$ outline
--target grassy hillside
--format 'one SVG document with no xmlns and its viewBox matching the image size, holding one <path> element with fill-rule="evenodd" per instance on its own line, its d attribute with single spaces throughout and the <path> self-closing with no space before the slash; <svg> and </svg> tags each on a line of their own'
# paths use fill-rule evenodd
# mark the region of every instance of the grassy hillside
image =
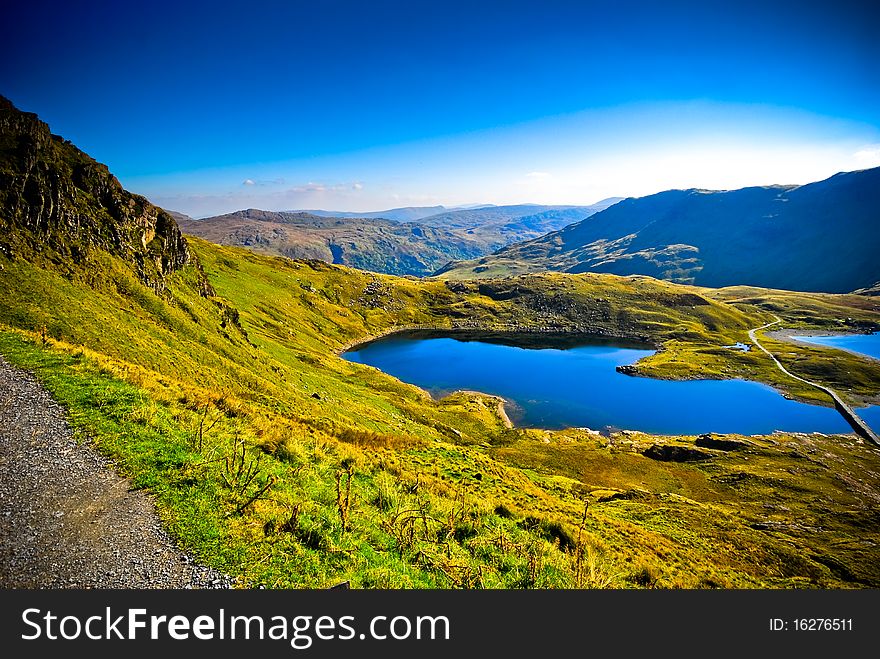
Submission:
<svg viewBox="0 0 880 659">
<path fill-rule="evenodd" d="M 842 173 L 823 181 L 800 186 L 769 186 L 727 191 L 673 190 L 637 199 L 627 199 L 587 219 L 537 239 L 513 245 L 475 261 L 446 266 L 443 276 L 456 279 L 479 278 L 553 270 L 569 272 L 601 272 L 625 275 L 641 274 L 682 283 L 716 287 L 744 284 L 790 290 L 845 293 L 874 285 L 880 278 L 880 264 L 876 257 L 880 244 L 880 235 L 876 230 L 880 200 L 880 168 Z"/>
<path fill-rule="evenodd" d="M 875 487 L 865 475 L 880 469 L 878 453 L 851 437 L 787 435 L 751 439 L 743 451 L 709 450 L 711 460 L 686 464 L 659 462 L 639 454 L 656 441 L 692 447 L 695 438 L 655 438 L 625 433 L 606 438 L 584 431 L 543 432 L 505 429 L 491 397 L 459 393 L 439 401 L 372 368 L 347 362 L 336 355 L 347 343 L 400 326 L 477 326 L 519 330 L 555 327 L 646 338 L 692 358 L 687 375 L 708 368 L 749 370 L 751 364 L 733 350 L 716 354 L 711 346 L 742 339 L 746 329 L 765 319 L 761 307 L 710 300 L 699 291 L 643 278 L 554 275 L 457 286 L 379 276 L 315 262 L 293 262 L 193 240 L 189 242 L 216 294 L 199 295 L 200 272 L 192 265 L 169 277 L 162 297 L 141 283 L 117 257 L 102 256 L 98 273 L 66 275 L 0 256 L 0 354 L 35 371 L 70 412 L 72 423 L 119 463 L 138 485 L 154 492 L 169 529 L 200 559 L 240 577 L 244 585 L 324 586 L 346 578 L 361 587 L 569 587 L 573 586 L 758 587 L 877 585 Z"/>
</svg>

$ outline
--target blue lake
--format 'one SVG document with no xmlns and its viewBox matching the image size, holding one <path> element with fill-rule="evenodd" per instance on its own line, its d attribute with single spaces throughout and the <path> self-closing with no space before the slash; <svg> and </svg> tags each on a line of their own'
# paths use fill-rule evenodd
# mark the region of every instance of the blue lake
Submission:
<svg viewBox="0 0 880 659">
<path fill-rule="evenodd" d="M 794 337 L 799 341 L 815 344 L 825 347 L 841 349 L 862 354 L 880 360 L 880 333 L 872 334 L 841 335 L 827 336 L 800 336 Z"/>
<path fill-rule="evenodd" d="M 855 412 L 876 432 L 879 427 L 880 429 L 880 406 L 874 406 L 855 409 Z"/>
<path fill-rule="evenodd" d="M 516 425 L 542 428 L 587 427 L 599 430 L 611 428 L 639 430 L 660 434 L 697 434 L 705 432 L 763 434 L 776 430 L 833 433 L 851 433 L 851 428 L 835 410 L 788 400 L 767 385 L 739 380 L 664 381 L 625 375 L 614 370 L 619 365 L 631 364 L 652 352 L 651 348 L 624 343 L 567 337 L 554 346 L 553 337 L 538 338 L 539 343 L 528 346 L 510 344 L 510 339 L 477 335 L 422 335 L 415 333 L 389 337 L 359 347 L 342 355 L 350 361 L 371 365 L 401 380 L 416 385 L 439 397 L 460 389 L 475 390 L 502 396 L 511 403 L 506 409 Z M 856 410 L 869 421 L 880 416 L 876 407 Z"/>
</svg>

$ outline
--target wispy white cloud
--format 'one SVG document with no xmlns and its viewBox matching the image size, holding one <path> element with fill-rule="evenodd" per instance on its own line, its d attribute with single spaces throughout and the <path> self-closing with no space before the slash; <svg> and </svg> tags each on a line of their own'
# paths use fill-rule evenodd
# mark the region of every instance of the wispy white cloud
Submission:
<svg viewBox="0 0 880 659">
<path fill-rule="evenodd" d="M 880 144 L 876 145 L 868 145 L 860 149 L 853 154 L 853 157 L 857 163 L 865 167 L 869 167 L 880 166 Z"/>
<path fill-rule="evenodd" d="M 245 179 L 242 183 L 242 185 L 247 186 L 255 186 L 264 187 L 279 186 L 285 184 L 285 179 L 280 177 L 272 179 L 264 180 L 266 179 L 256 180 L 249 178 Z"/>
<path fill-rule="evenodd" d="M 307 193 L 324 192 L 328 189 L 325 184 L 309 181 L 308 183 L 294 186 L 288 189 L 287 192 L 297 194 Z"/>
</svg>

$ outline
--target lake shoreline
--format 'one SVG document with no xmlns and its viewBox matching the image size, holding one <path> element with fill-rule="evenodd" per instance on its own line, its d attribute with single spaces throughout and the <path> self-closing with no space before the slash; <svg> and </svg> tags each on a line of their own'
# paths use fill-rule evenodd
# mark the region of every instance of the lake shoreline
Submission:
<svg viewBox="0 0 880 659">
<path fill-rule="evenodd" d="M 512 429 L 516 427 L 507 413 L 505 405 L 510 404 L 516 405 L 516 403 L 505 398 L 499 395 L 470 389 L 458 389 L 436 400 L 440 400 L 457 393 L 469 395 L 474 395 L 493 400 L 496 404 L 496 413 L 501 421 L 503 426 L 507 429 Z"/>
<path fill-rule="evenodd" d="M 548 336 L 556 339 L 565 338 L 571 343 L 568 347 L 574 347 L 584 341 L 605 341 L 617 344 L 630 344 L 634 347 L 658 350 L 662 348 L 662 343 L 645 336 L 614 334 L 598 331 L 570 330 L 558 327 L 541 328 L 537 327 L 524 327 L 513 325 L 482 326 L 460 325 L 447 326 L 426 324 L 418 324 L 392 327 L 377 333 L 347 342 L 337 349 L 336 353 L 338 357 L 348 352 L 355 352 L 372 344 L 398 335 L 402 338 L 449 338 L 478 341 L 491 337 L 498 339 L 508 338 L 508 342 L 498 341 L 504 345 L 518 345 L 522 342 L 527 343 L 546 341 Z"/>
<path fill-rule="evenodd" d="M 405 341 L 372 342 L 343 357 L 367 365 L 418 388 L 436 401 L 456 392 L 479 395 L 496 407 L 497 417 L 507 428 L 511 418 L 504 403 L 510 400 L 524 411 L 523 418 L 510 425 L 529 428 L 614 427 L 665 435 L 711 432 L 726 434 L 760 435 L 777 430 L 832 433 L 847 432 L 826 414 L 838 417 L 832 405 L 817 405 L 815 401 L 797 401 L 765 383 L 737 378 L 703 378 L 686 380 L 649 377 L 632 367 L 650 348 L 622 348 L 606 337 L 595 337 L 596 343 L 578 346 L 577 350 L 564 349 L 575 336 L 543 334 L 542 346 L 552 340 L 564 342 L 558 349 L 523 349 L 519 340 L 513 342 L 492 332 L 493 343 L 478 339 L 488 336 L 485 332 L 459 333 L 433 330 L 410 333 Z M 746 420 L 729 402 L 736 399 L 751 410 Z M 700 401 L 682 420 L 677 413 L 690 400 Z M 401 336 L 401 332 L 390 332 L 388 336 Z M 527 341 L 533 348 L 534 334 Z M 626 378 L 625 374 L 642 376 Z"/>
<path fill-rule="evenodd" d="M 869 336 L 873 333 L 859 332 L 847 332 L 830 330 L 784 329 L 766 331 L 765 336 L 773 340 L 777 340 L 820 349 L 830 349 L 839 350 L 876 362 L 880 361 L 879 359 L 868 354 L 847 348 L 836 346 L 826 346 L 821 344 L 808 341 L 798 340 L 804 337 L 842 337 Z"/>
</svg>

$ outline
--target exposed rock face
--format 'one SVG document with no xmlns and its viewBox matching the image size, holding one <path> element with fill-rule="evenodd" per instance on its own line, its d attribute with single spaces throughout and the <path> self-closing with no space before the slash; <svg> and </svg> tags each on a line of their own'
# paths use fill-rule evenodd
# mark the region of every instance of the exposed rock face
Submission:
<svg viewBox="0 0 880 659">
<path fill-rule="evenodd" d="M 164 289 L 164 276 L 188 264 L 192 257 L 175 221 L 167 212 L 151 204 L 143 197 L 127 192 L 103 164 L 97 162 L 62 138 L 51 134 L 48 126 L 35 115 L 17 110 L 9 100 L 0 96 L 0 250 L 8 257 L 51 262 L 64 268 L 68 264 L 82 265 L 95 250 L 103 250 L 120 258 L 132 265 L 141 281 L 155 290 Z"/>
<path fill-rule="evenodd" d="M 705 448 L 727 451 L 734 451 L 747 449 L 749 445 L 743 441 L 713 437 L 711 434 L 702 434 L 694 442 L 695 446 Z"/>
<path fill-rule="evenodd" d="M 632 488 L 625 491 L 617 492 L 599 497 L 597 502 L 601 503 L 619 500 L 632 500 L 645 501 L 653 499 L 654 495 L 650 492 L 639 488 Z"/>
<path fill-rule="evenodd" d="M 862 288 L 852 291 L 856 294 L 864 295 L 869 296 L 880 296 L 880 280 L 870 287 Z"/>
<path fill-rule="evenodd" d="M 658 444 L 654 444 L 642 453 L 647 457 L 658 461 L 681 462 L 699 461 L 709 459 L 713 456 L 705 451 L 682 446 Z"/>
</svg>

